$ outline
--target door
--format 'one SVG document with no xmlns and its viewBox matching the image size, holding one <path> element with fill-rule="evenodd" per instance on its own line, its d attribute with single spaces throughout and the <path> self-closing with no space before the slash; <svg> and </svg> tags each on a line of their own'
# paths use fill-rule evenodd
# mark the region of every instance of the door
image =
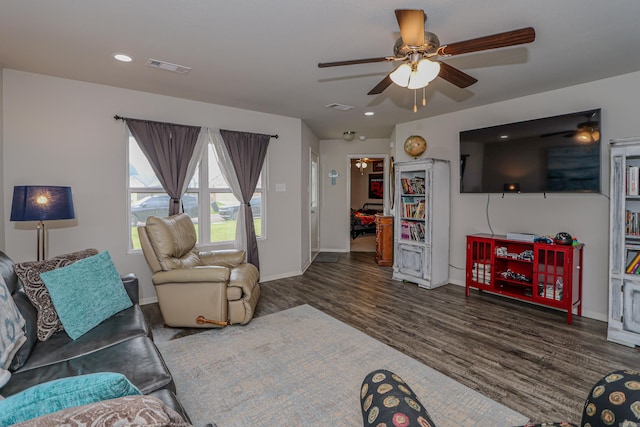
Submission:
<svg viewBox="0 0 640 427">
<path fill-rule="evenodd" d="M 313 260 L 319 253 L 319 225 L 318 213 L 319 209 L 318 202 L 319 187 L 318 166 L 319 161 L 318 158 L 318 154 L 311 152 L 310 185 L 310 246 L 311 250 L 310 259 Z"/>
</svg>

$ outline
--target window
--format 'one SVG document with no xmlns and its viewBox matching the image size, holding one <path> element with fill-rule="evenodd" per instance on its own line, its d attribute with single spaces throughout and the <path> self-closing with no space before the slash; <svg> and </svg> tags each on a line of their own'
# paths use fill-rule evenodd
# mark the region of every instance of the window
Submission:
<svg viewBox="0 0 640 427">
<path fill-rule="evenodd" d="M 218 165 L 213 146 L 209 143 L 182 200 L 183 209 L 192 219 L 196 228 L 199 244 L 222 244 L 235 241 L 236 223 L 240 203 L 233 195 Z M 128 148 L 129 158 L 129 170 L 128 191 L 130 203 L 128 213 L 130 232 L 130 249 L 141 249 L 137 227 L 144 224 L 148 216 L 168 216 L 169 197 L 164 191 L 151 166 L 139 147 L 133 136 L 129 134 Z M 263 236 L 264 201 L 262 188 L 263 176 L 261 176 L 253 196 L 250 202 L 254 219 L 254 227 L 258 238 Z M 206 183 L 205 187 L 199 184 Z M 209 201 L 201 204 L 200 201 Z"/>
<path fill-rule="evenodd" d="M 235 240 L 236 224 L 237 214 L 241 203 L 234 197 L 219 167 L 212 144 L 208 144 L 205 156 L 207 160 L 208 171 L 207 176 L 208 187 L 206 190 L 211 209 L 211 218 L 209 243 L 217 243 Z M 250 203 L 253 217 L 256 235 L 257 239 L 263 235 L 262 218 L 263 207 L 262 186 L 263 176 L 261 175 Z"/>
</svg>

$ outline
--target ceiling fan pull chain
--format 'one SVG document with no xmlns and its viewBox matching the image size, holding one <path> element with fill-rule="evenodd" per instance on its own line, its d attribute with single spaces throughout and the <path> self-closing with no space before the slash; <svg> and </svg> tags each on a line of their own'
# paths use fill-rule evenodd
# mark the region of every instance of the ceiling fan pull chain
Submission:
<svg viewBox="0 0 640 427">
<path fill-rule="evenodd" d="M 426 87 L 423 87 L 423 91 L 422 106 L 426 106 Z"/>
<path fill-rule="evenodd" d="M 416 93 L 417 91 L 418 90 L 414 89 L 414 105 L 413 110 L 415 114 L 417 111 L 417 105 L 416 101 L 417 97 Z"/>
</svg>

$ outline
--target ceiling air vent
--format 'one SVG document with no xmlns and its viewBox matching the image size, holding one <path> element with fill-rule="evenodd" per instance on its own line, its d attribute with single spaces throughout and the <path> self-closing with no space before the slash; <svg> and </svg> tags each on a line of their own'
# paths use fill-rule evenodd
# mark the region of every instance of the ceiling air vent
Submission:
<svg viewBox="0 0 640 427">
<path fill-rule="evenodd" d="M 162 61 L 153 59 L 149 59 L 146 64 L 148 66 L 152 68 L 156 68 L 181 74 L 186 74 L 192 69 L 189 67 L 183 66 Z"/>
<path fill-rule="evenodd" d="M 331 108 L 343 111 L 346 111 L 354 109 L 355 107 L 347 105 L 336 103 L 332 103 L 324 106 L 327 108 Z"/>
</svg>

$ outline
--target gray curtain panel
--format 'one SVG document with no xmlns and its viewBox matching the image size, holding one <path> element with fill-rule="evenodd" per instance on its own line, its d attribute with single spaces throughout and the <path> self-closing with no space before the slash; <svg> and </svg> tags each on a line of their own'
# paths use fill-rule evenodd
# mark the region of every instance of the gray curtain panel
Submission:
<svg viewBox="0 0 640 427">
<path fill-rule="evenodd" d="M 247 243 L 247 262 L 253 264 L 259 269 L 259 257 L 257 243 L 250 202 L 260 176 L 270 139 L 270 135 L 223 130 L 221 128 L 220 132 L 234 167 L 242 193 L 241 207 L 244 211 L 245 225 L 237 224 L 246 227 Z"/>
<path fill-rule="evenodd" d="M 169 215 L 180 213 L 182 193 L 185 181 L 192 178 L 186 176 L 189 164 L 194 151 L 201 128 L 199 127 L 126 118 L 126 123 L 152 167 L 161 184 L 170 197 L 169 208 Z"/>
</svg>

